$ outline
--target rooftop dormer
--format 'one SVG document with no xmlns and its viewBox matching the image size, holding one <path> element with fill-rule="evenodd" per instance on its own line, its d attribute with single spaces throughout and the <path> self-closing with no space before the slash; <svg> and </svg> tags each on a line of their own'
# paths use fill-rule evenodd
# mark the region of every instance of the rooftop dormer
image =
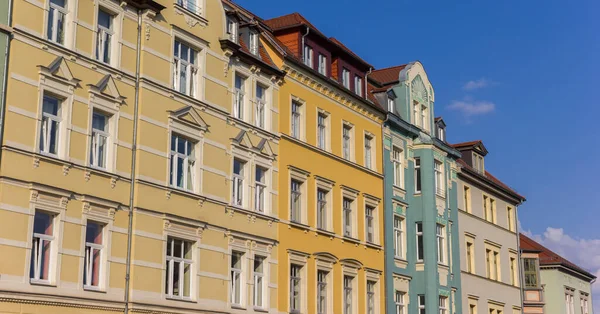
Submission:
<svg viewBox="0 0 600 314">
<path fill-rule="evenodd" d="M 481 174 L 485 174 L 484 158 L 488 152 L 481 140 L 477 140 L 473 141 L 455 144 L 452 145 L 454 148 L 461 152 L 462 156 L 461 158 L 471 167 Z"/>
<path fill-rule="evenodd" d="M 434 120 L 436 135 L 436 136 L 440 141 L 445 142 L 446 142 L 446 125 L 442 117 L 436 117 Z"/>
</svg>

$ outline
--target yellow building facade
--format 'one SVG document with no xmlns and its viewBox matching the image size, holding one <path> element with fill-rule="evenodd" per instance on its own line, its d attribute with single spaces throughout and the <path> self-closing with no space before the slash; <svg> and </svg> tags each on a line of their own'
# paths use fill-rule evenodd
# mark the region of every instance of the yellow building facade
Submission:
<svg viewBox="0 0 600 314">
<path fill-rule="evenodd" d="M 234 313 L 277 312 L 278 302 L 279 253 L 277 235 L 279 208 L 279 114 L 280 87 L 284 75 L 266 53 L 258 27 L 248 17 L 221 0 L 186 1 L 106 0 L 13 0 L 12 36 L 0 175 L 0 313 L 96 313 L 107 312 L 180 313 Z"/>
</svg>

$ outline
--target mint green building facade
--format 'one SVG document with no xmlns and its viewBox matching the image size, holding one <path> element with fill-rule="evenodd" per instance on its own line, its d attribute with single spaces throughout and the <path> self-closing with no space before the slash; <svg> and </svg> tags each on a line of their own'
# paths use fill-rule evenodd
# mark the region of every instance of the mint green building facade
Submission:
<svg viewBox="0 0 600 314">
<path fill-rule="evenodd" d="M 374 71 L 369 78 L 369 89 L 374 101 L 389 109 L 384 127 L 384 191 L 385 205 L 386 299 L 387 313 L 443 313 L 463 313 L 460 295 L 460 266 L 458 250 L 457 175 L 456 160 L 461 154 L 446 143 L 434 115 L 434 91 L 421 62 L 414 62 L 406 65 Z"/>
<path fill-rule="evenodd" d="M 561 265 L 540 265 L 540 273 L 541 283 L 544 288 L 545 305 L 544 310 L 544 314 L 592 314 L 593 310 L 591 286 L 595 279 L 591 274 L 574 270 Z"/>
</svg>

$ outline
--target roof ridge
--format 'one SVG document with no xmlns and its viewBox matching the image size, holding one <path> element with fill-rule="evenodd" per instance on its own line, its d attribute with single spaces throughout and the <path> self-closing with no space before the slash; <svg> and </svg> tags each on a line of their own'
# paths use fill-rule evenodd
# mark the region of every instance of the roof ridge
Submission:
<svg viewBox="0 0 600 314">
<path fill-rule="evenodd" d="M 397 65 L 384 68 L 378 69 L 374 69 L 373 72 L 375 72 L 387 70 L 394 69 L 400 67 L 404 67 L 408 64 L 400 64 L 402 65 Z"/>
</svg>

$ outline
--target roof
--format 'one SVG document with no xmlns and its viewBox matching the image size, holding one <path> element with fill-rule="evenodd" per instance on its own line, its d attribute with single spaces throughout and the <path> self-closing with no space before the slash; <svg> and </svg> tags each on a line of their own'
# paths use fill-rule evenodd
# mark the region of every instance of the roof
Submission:
<svg viewBox="0 0 600 314">
<path fill-rule="evenodd" d="M 583 275 L 592 279 L 596 279 L 596 276 L 587 271 L 566 259 L 547 248 L 530 238 L 522 234 L 519 234 L 520 238 L 520 248 L 525 250 L 536 251 L 540 252 L 539 255 L 539 262 L 541 266 L 553 266 L 558 265 L 563 266 L 571 270 L 579 273 Z"/>
<path fill-rule="evenodd" d="M 373 68 L 375 68 L 374 67 L 356 54 L 350 49 L 347 47 L 341 42 L 335 38 L 334 37 L 330 37 L 329 39 L 343 50 L 350 55 L 363 63 L 367 66 Z"/>
<path fill-rule="evenodd" d="M 451 144 L 452 147 L 457 148 L 469 147 L 474 146 L 478 144 L 482 144 L 482 141 L 480 140 L 473 140 L 475 141 L 470 141 L 461 143 Z"/>
<path fill-rule="evenodd" d="M 484 175 L 483 175 L 478 172 L 464 161 L 463 159 L 457 159 L 458 163 L 464 168 L 471 170 L 471 172 L 484 178 L 503 189 L 513 194 L 523 201 L 526 200 L 524 196 L 521 195 L 513 189 L 508 186 L 491 174 L 491 173 L 487 171 L 486 170 Z M 450 146 L 455 147 L 454 145 L 450 145 Z"/>
<path fill-rule="evenodd" d="M 407 64 L 402 64 L 404 65 L 399 65 L 382 69 L 375 70 L 370 74 L 369 78 L 376 81 L 382 85 L 388 85 L 395 82 L 399 81 L 399 74 L 405 67 L 406 69 Z"/>
</svg>

